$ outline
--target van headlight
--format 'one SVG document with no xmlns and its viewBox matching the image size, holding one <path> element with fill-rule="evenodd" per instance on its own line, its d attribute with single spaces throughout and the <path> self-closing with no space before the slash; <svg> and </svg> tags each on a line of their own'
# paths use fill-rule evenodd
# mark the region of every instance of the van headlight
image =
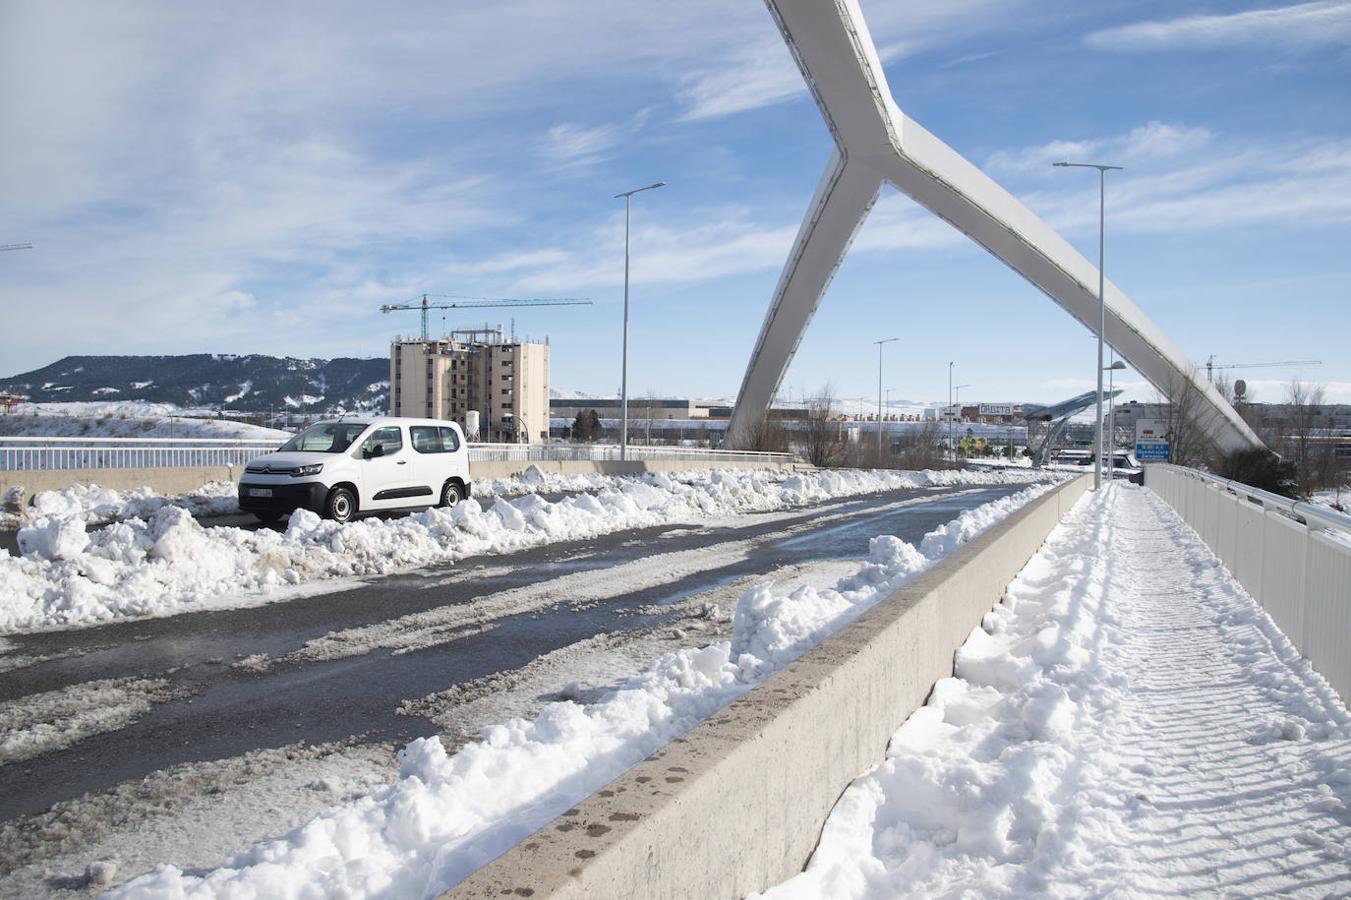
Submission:
<svg viewBox="0 0 1351 900">
<path fill-rule="evenodd" d="M 320 463 L 298 466 L 292 473 L 293 477 L 310 476 L 319 474 L 322 470 L 324 464 Z"/>
</svg>

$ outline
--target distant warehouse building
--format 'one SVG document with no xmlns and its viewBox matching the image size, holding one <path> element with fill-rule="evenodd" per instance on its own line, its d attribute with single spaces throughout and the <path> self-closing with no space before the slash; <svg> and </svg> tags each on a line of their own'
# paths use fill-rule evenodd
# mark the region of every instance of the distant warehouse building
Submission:
<svg viewBox="0 0 1351 900">
<path fill-rule="evenodd" d="M 549 345 L 529 342 L 506 343 L 501 329 L 474 329 L 451 332 L 449 337 L 433 340 L 397 339 L 391 343 L 390 382 L 390 409 L 392 415 L 452 420 L 462 425 L 469 439 L 493 442 L 528 443 L 549 440 Z"/>
</svg>

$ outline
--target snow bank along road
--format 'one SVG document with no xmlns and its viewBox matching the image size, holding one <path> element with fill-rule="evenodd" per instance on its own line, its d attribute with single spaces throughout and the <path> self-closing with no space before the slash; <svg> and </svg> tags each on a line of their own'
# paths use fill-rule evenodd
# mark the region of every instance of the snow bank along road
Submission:
<svg viewBox="0 0 1351 900">
<path fill-rule="evenodd" d="M 914 542 L 966 510 L 1016 493 L 1022 485 L 913 488 L 718 519 L 692 529 L 672 523 L 574 541 L 546 543 L 505 556 L 473 557 L 332 592 L 321 585 L 284 603 L 190 613 L 63 631 L 11 636 L 0 650 L 0 704 L 0 769 L 8 787 L 0 796 L 0 849 L 4 880 L 16 896 L 55 886 L 80 885 L 85 863 L 116 855 L 128 876 L 169 858 L 186 865 L 216 864 L 231 850 L 299 823 L 324 807 L 393 777 L 392 748 L 418 735 L 440 734 L 451 751 L 488 724 L 535 712 L 550 699 L 589 700 L 670 649 L 704 644 L 728 635 L 739 595 L 764 580 L 827 584 L 857 570 L 873 535 L 886 532 Z M 427 527 L 415 517 L 370 525 L 368 530 Z"/>
<path fill-rule="evenodd" d="M 766 893 L 771 898 L 939 896 L 1351 896 L 1351 720 L 1344 705 L 1176 514 L 1152 492 L 1119 483 L 1084 498 L 958 653 L 955 677 L 939 682 L 928 705 L 911 716 L 892 738 L 885 762 L 858 779 L 842 796 L 804 873 Z"/>
<path fill-rule="evenodd" d="M 449 509 L 432 509 L 395 519 L 366 519 L 346 525 L 324 520 L 306 509 L 293 512 L 285 532 L 231 528 L 203 529 L 186 507 L 175 504 L 89 532 L 84 513 L 43 515 L 18 530 L 22 558 L 0 557 L 0 634 L 82 626 L 128 618 L 172 615 L 192 610 L 252 605 L 295 596 L 298 587 L 336 578 L 384 575 L 486 553 L 506 553 L 565 539 L 597 536 L 631 528 L 774 510 L 837 497 L 940 484 L 975 483 L 1027 483 L 1047 477 L 1038 473 L 893 472 L 825 471 L 795 474 L 757 470 L 706 470 L 673 477 L 659 472 L 636 478 L 599 478 L 600 489 L 550 502 L 535 493 L 485 509 L 472 498 Z"/>
</svg>

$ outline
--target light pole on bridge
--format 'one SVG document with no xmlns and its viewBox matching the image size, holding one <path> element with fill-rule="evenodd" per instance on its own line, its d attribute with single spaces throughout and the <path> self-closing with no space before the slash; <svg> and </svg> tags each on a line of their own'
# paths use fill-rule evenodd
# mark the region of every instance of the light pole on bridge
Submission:
<svg viewBox="0 0 1351 900">
<path fill-rule="evenodd" d="M 1101 164 L 1073 163 L 1063 161 L 1052 163 L 1056 167 L 1073 167 L 1092 168 L 1098 170 L 1100 177 L 1100 207 L 1099 276 L 1098 295 L 1100 316 L 1099 320 L 1097 354 L 1097 378 L 1096 429 L 1097 460 L 1094 473 L 1094 489 L 1098 490 L 1101 486 L 1104 448 L 1103 407 L 1103 387 L 1105 323 L 1105 285 L 1104 262 L 1105 226 L 1105 172 L 1111 170 L 1120 170 L 1124 167 Z"/>
<path fill-rule="evenodd" d="M 899 337 L 893 337 L 872 342 L 878 346 L 878 397 L 877 428 L 877 448 L 879 464 L 882 456 L 882 401 L 883 397 L 882 378 L 882 353 L 883 345 L 892 342 L 898 341 Z"/>
<path fill-rule="evenodd" d="M 624 275 L 621 394 L 621 419 L 620 456 L 621 462 L 627 458 L 628 432 L 627 356 L 628 344 L 630 244 L 631 202 L 633 194 L 662 187 L 666 184 L 660 181 L 649 185 L 614 195 L 616 199 L 622 197 L 626 202 Z"/>
</svg>

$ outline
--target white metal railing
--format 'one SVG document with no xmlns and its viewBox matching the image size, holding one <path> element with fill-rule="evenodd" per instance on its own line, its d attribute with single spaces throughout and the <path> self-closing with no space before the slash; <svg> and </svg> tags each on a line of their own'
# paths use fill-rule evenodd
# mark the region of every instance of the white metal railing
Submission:
<svg viewBox="0 0 1351 900">
<path fill-rule="evenodd" d="M 470 461 L 620 461 L 620 446 L 613 444 L 532 444 L 470 443 Z M 676 446 L 640 446 L 629 444 L 627 458 L 634 461 L 649 460 L 727 462 L 778 464 L 796 461 L 793 454 L 750 451 L 738 451 Z"/>
<path fill-rule="evenodd" d="M 250 459 L 274 451 L 279 444 L 274 440 L 206 438 L 149 438 L 0 436 L 0 471 L 88 469 L 93 468 L 175 468 L 243 465 Z"/>
<path fill-rule="evenodd" d="M 1295 646 L 1346 700 L 1351 700 L 1351 517 L 1187 468 L 1166 464 L 1146 464 L 1144 484 L 1169 503 L 1199 535 L 1250 595 L 1260 602 Z"/>
<path fill-rule="evenodd" d="M 240 466 L 257 457 L 277 450 L 277 441 L 250 439 L 184 438 L 35 437 L 0 436 L 0 471 L 108 468 L 164 468 Z M 602 444 L 508 444 L 476 443 L 469 444 L 470 461 L 619 461 L 619 446 Z M 628 459 L 782 464 L 796 460 L 791 454 L 681 447 L 629 445 Z"/>
</svg>

